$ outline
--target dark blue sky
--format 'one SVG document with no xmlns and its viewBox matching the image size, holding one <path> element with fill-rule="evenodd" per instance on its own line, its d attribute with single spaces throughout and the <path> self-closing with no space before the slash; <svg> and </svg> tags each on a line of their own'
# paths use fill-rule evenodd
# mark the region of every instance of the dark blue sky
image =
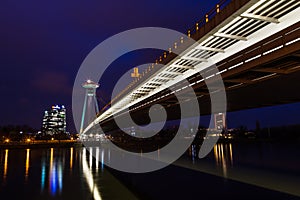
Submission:
<svg viewBox="0 0 300 200">
<path fill-rule="evenodd" d="M 108 1 L 98 0 L 53 0 L 49 1 L 31 0 L 24 1 L 10 0 L 2 0 L 0 4 L 0 71 L 1 77 L 0 82 L 1 102 L 2 108 L 0 114 L 0 125 L 13 124 L 27 124 L 39 129 L 41 125 L 41 120 L 44 110 L 49 108 L 53 104 L 64 104 L 68 109 L 68 122 L 70 131 L 74 131 L 71 109 L 71 95 L 73 83 L 77 72 L 84 58 L 97 44 L 111 36 L 125 30 L 140 27 L 152 26 L 169 28 L 184 32 L 190 27 L 218 2 L 218 0 L 163 0 L 142 1 L 138 0 L 112 0 Z M 293 119 L 295 123 L 299 122 L 299 117 L 294 111 L 300 108 L 300 104 L 295 104 L 272 109 L 268 108 L 245 112 L 240 112 L 230 115 L 229 122 L 233 126 L 240 124 L 254 125 L 257 118 L 267 124 L 292 122 L 287 118 Z M 120 68 L 125 71 L 138 64 L 154 61 L 154 54 L 142 54 L 136 53 L 122 59 L 111 66 L 113 72 L 117 72 Z M 107 94 L 110 88 L 111 80 L 107 78 L 98 92 L 105 102 Z M 276 119 L 270 120 L 275 115 Z M 285 120 L 280 119 L 283 115 Z"/>
</svg>

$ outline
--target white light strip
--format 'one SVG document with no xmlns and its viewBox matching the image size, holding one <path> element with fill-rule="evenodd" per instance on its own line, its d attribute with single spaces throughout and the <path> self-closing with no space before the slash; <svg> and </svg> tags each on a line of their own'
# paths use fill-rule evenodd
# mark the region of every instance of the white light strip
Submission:
<svg viewBox="0 0 300 200">
<path fill-rule="evenodd" d="M 287 46 L 296 42 L 300 41 L 300 38 L 298 38 L 296 39 L 286 43 L 285 45 Z"/>
<path fill-rule="evenodd" d="M 203 46 L 200 45 L 196 47 L 196 49 L 201 50 L 215 52 L 221 53 L 225 53 L 226 52 L 222 49 L 212 48 L 211 47 Z"/>
<path fill-rule="evenodd" d="M 223 69 L 225 70 L 220 71 L 217 73 L 216 74 L 218 75 L 223 73 L 227 71 L 227 69 Z"/>
<path fill-rule="evenodd" d="M 239 66 L 243 64 L 243 62 L 241 62 L 228 68 L 228 70 L 230 70 Z"/>
<path fill-rule="evenodd" d="M 269 9 L 271 6 L 272 8 L 271 4 L 272 6 L 275 2 L 275 1 L 279 2 L 282 0 L 277 1 L 279 0 L 267 0 L 269 1 L 264 1 L 262 6 L 261 4 L 259 8 L 258 6 L 254 11 L 253 9 L 252 13 L 260 13 L 263 9 L 264 11 Z M 263 15 L 262 13 L 261 15 Z"/>
<path fill-rule="evenodd" d="M 191 56 L 187 57 L 189 56 L 185 56 L 181 58 L 183 59 L 195 61 L 206 62 L 207 62 L 207 59 L 201 58 L 189 57 Z"/>
<path fill-rule="evenodd" d="M 256 81 L 268 78 L 269 77 L 276 75 L 278 73 L 274 73 L 261 77 L 251 80 L 252 81 Z"/>
<path fill-rule="evenodd" d="M 283 2 L 281 1 L 275 0 L 278 2 L 271 3 L 273 4 L 269 6 L 264 10 L 262 11 L 261 15 L 265 15 L 267 12 L 272 11 L 272 10 L 276 12 L 276 10 L 278 10 L 282 9 L 282 7 L 278 7 L 275 11 L 274 8 L 276 8 L 276 6 L 281 4 Z M 270 14 L 272 14 L 271 12 Z"/>
<path fill-rule="evenodd" d="M 286 12 L 286 11 L 290 9 L 290 7 L 287 8 L 276 14 L 277 16 L 281 15 L 281 14 Z M 299 5 L 300 1 L 299 3 L 299 0 L 296 1 L 298 2 L 294 4 Z M 294 5 L 293 4 L 293 6 L 294 6 Z"/>
<path fill-rule="evenodd" d="M 204 81 L 204 79 L 203 79 L 196 81 L 196 83 L 199 83 Z"/>
<path fill-rule="evenodd" d="M 283 47 L 283 45 L 281 45 L 268 51 L 263 53 L 263 55 L 266 55 L 279 49 Z"/>
<path fill-rule="evenodd" d="M 261 0 L 259 1 L 255 4 L 245 11 L 245 12 L 249 13 L 247 12 L 252 12 L 262 4 L 267 1 L 270 1 L 268 0 Z"/>
<path fill-rule="evenodd" d="M 174 64 L 170 67 L 175 67 L 185 69 L 194 69 L 194 67 L 190 66 L 186 66 Z"/>
<path fill-rule="evenodd" d="M 206 80 L 215 76 L 215 74 L 213 74 L 205 78 Z"/>
<path fill-rule="evenodd" d="M 231 86 L 229 86 L 228 89 L 237 87 L 243 85 L 243 83 L 241 83 Z"/>
<path fill-rule="evenodd" d="M 260 54 L 256 56 L 246 60 L 245 63 L 249 62 L 258 58 L 262 56 Z"/>
</svg>

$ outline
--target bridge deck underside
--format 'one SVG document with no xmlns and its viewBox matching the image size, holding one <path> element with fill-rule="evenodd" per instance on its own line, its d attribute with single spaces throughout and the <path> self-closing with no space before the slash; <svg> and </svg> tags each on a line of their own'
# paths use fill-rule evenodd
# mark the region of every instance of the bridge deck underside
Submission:
<svg viewBox="0 0 300 200">
<path fill-rule="evenodd" d="M 299 41 L 289 45 L 289 47 L 284 47 L 254 60 L 244 63 L 238 67 L 222 74 L 227 98 L 227 111 L 235 111 L 245 109 L 262 107 L 289 103 L 298 102 L 300 101 L 300 86 L 299 82 L 300 72 L 300 43 Z M 180 119 L 180 106 L 175 95 L 169 95 L 132 112 L 131 115 L 137 124 L 146 124 L 150 122 L 150 118 L 148 116 L 149 108 L 154 104 L 162 104 L 168 113 L 168 120 Z M 209 93 L 205 82 L 198 83 L 192 86 L 198 99 L 201 115 L 207 115 L 211 113 L 211 102 Z M 140 103 L 141 105 L 167 93 L 171 91 L 165 90 L 150 98 L 149 98 Z M 115 125 L 114 120 L 108 119 L 102 125 L 108 129 L 112 129 Z M 190 83 L 197 82 L 203 78 L 199 75 L 188 78 Z M 186 98 L 186 103 L 189 103 L 189 95 L 185 95 L 183 89 L 182 93 Z M 180 88 L 180 83 L 176 86 Z M 223 69 L 227 66 L 223 65 Z M 227 59 L 232 59 L 233 56 Z M 222 67 L 218 69 L 222 70 Z"/>
<path fill-rule="evenodd" d="M 271 3 L 275 1 L 243 0 L 234 0 L 219 13 L 208 20 L 198 31 L 191 31 L 191 38 L 195 39 L 199 44 L 193 44 L 186 40 L 178 47 L 182 53 L 178 56 L 171 52 L 159 63 L 164 64 L 164 68 L 158 69 L 154 67 L 150 73 L 146 73 L 144 77 L 127 87 L 128 92 L 122 93 L 108 109 L 103 111 L 87 129 L 99 122 L 106 127 L 115 127 L 113 117 L 121 118 L 125 108 L 129 108 L 131 114 L 137 123 L 144 124 L 149 123 L 148 111 L 152 104 L 162 104 L 168 112 L 168 120 L 180 118 L 180 107 L 176 97 L 170 90 L 170 88 L 183 96 L 188 105 L 191 96 L 187 94 L 182 80 L 187 79 L 196 93 L 202 115 L 211 114 L 210 94 L 207 88 L 207 82 L 213 83 L 216 77 L 221 76 L 223 80 L 227 96 L 227 110 L 231 111 L 300 101 L 298 81 L 300 65 L 300 22 L 295 17 L 299 8 L 300 2 L 281 0 Z M 215 62 L 219 72 L 212 70 L 208 61 Z M 220 88 L 216 87 L 212 93 L 217 93 Z"/>
</svg>

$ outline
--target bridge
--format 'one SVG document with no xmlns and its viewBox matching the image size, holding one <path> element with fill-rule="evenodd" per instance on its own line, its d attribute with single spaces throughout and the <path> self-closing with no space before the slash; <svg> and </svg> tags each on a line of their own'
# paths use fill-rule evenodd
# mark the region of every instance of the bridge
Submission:
<svg viewBox="0 0 300 200">
<path fill-rule="evenodd" d="M 152 104 L 162 104 L 169 114 L 167 119 L 178 119 L 180 114 L 177 110 L 179 106 L 175 93 L 185 94 L 187 89 L 182 80 L 189 80 L 189 86 L 193 88 L 197 97 L 202 115 L 211 113 L 210 106 L 210 94 L 206 85 L 207 81 L 214 82 L 214 77 L 220 75 L 224 82 L 228 104 L 227 110 L 232 111 L 249 108 L 300 101 L 298 82 L 300 63 L 300 23 L 299 19 L 300 5 L 299 0 L 223 0 L 191 28 L 187 32 L 186 38 L 181 38 L 151 65 L 143 72 L 141 76 L 130 84 L 111 101 L 84 130 L 81 134 L 85 134 L 96 124 L 100 124 L 106 127 L 113 127 L 115 123 L 112 116 L 121 118 L 124 112 L 129 109 L 131 116 L 141 124 L 149 122 L 148 117 L 139 117 L 147 113 Z M 219 72 L 212 70 L 211 62 L 214 62 Z M 198 43 L 190 42 L 189 37 Z M 181 53 L 174 54 L 175 49 Z M 186 96 L 186 104 L 190 97 Z M 218 87 L 212 92 L 218 92 Z"/>
</svg>

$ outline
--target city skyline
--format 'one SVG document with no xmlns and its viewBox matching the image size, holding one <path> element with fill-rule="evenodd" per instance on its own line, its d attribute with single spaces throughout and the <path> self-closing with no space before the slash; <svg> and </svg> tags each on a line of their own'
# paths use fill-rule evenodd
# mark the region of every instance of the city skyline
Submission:
<svg viewBox="0 0 300 200">
<path fill-rule="evenodd" d="M 4 106 L 0 120 L 0 125 L 15 124 L 27 124 L 37 129 L 41 128 L 41 120 L 43 114 L 43 110 L 55 103 L 66 105 L 67 109 L 71 111 L 71 92 L 75 76 L 85 56 L 99 43 L 114 34 L 128 29 L 146 26 L 166 27 L 180 31 L 184 33 L 209 10 L 215 6 L 218 1 L 194 1 L 188 2 L 181 0 L 172 3 L 157 1 L 145 2 L 133 1 L 132 6 L 128 6 L 123 1 L 103 2 L 92 1 L 87 3 L 82 1 L 73 2 L 69 1 L 60 2 L 56 1 L 41 5 L 39 1 L 33 0 L 29 2 L 21 2 L 17 4 L 7 1 L 1 9 L 0 16 L 3 31 L 0 34 L 0 40 L 3 45 L 0 49 L 1 53 L 0 65 L 2 77 L 0 83 L 1 94 L 6 94 L 0 101 L 2 105 L 14 105 L 12 106 Z M 240 111 L 228 114 L 229 126 L 246 125 L 250 127 L 255 125 L 255 120 L 260 120 L 263 126 L 271 126 L 300 121 L 296 111 L 300 109 L 300 103 L 280 106 L 261 108 L 248 111 Z M 122 73 L 145 62 L 153 62 L 160 52 L 150 51 L 143 52 L 133 52 L 122 57 L 112 64 L 110 73 Z M 100 107 L 109 101 L 109 95 L 114 84 L 108 84 L 117 80 L 110 80 L 111 76 L 102 81 L 97 93 Z M 74 123 L 70 111 L 67 117 L 70 132 L 75 132 Z M 87 5 L 81 8 L 81 3 Z M 113 9 L 113 13 L 106 11 Z M 180 4 L 185 4 L 184 9 Z M 129 12 L 132 17 L 127 17 Z M 272 118 L 269 123 L 268 118 Z"/>
<path fill-rule="evenodd" d="M 110 0 L 19 1 L 3 0 L 0 9 L 0 74 L 1 109 L 0 120 L 0 199 L 70 199 L 75 200 L 150 199 L 250 199 L 298 199 L 300 195 L 299 185 L 300 153 L 300 97 L 299 93 L 300 59 L 300 0 L 202 0 L 192 1 L 178 0 L 170 1 Z"/>
</svg>

